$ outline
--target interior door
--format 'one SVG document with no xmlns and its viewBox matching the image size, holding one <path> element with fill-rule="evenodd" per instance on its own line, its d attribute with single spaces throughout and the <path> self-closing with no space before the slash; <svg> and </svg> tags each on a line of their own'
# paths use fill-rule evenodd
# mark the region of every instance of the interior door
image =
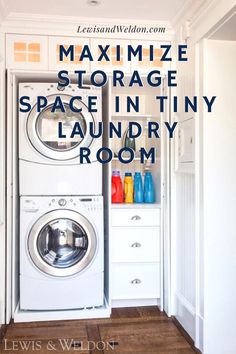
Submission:
<svg viewBox="0 0 236 354">
<path fill-rule="evenodd" d="M 89 147 L 93 140 L 89 132 L 89 125 L 95 123 L 92 113 L 88 112 L 88 108 L 83 102 L 75 103 L 73 105 L 74 109 L 72 110 L 69 103 L 71 98 L 70 96 L 61 94 L 60 97 L 64 107 L 64 112 L 59 108 L 54 110 L 53 106 L 57 95 L 51 95 L 47 97 L 48 103 L 47 107 L 39 113 L 35 104 L 27 117 L 26 128 L 27 134 L 30 141 L 34 148 L 41 154 L 50 159 L 57 160 L 67 160 L 75 158 L 79 156 L 81 147 Z"/>
<path fill-rule="evenodd" d="M 73 275 L 83 270 L 90 264 L 94 257 L 97 247 L 96 233 L 91 223 L 82 215 L 76 212 L 69 210 L 55 210 L 45 214 L 35 222 L 30 231 L 27 242 L 28 251 L 31 258 L 36 267 L 46 274 L 58 277 Z"/>
</svg>

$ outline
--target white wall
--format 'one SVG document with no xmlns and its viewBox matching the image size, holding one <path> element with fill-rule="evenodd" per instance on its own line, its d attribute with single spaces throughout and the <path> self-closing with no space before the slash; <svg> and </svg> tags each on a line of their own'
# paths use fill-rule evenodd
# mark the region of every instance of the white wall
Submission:
<svg viewBox="0 0 236 354">
<path fill-rule="evenodd" d="M 203 90 L 206 95 L 218 95 L 214 110 L 211 115 L 204 113 L 203 121 L 203 195 L 204 261 L 204 354 L 223 354 L 236 353 L 236 233 L 235 229 L 236 215 L 236 108 L 236 92 L 235 87 L 236 69 L 235 65 L 236 51 L 236 42 L 207 40 L 204 47 L 204 59 Z"/>
</svg>

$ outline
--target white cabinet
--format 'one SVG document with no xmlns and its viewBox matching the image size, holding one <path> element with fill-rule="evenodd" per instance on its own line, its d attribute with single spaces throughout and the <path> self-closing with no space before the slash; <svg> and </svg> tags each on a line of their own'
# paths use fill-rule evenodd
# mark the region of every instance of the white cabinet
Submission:
<svg viewBox="0 0 236 354">
<path fill-rule="evenodd" d="M 159 228 L 153 227 L 113 227 L 112 230 L 112 258 L 113 262 L 160 262 L 160 237 Z"/>
<path fill-rule="evenodd" d="M 113 209 L 112 214 L 112 226 L 159 226 L 160 224 L 160 210 L 158 209 L 139 209 L 133 208 L 135 209 Z"/>
<path fill-rule="evenodd" d="M 141 45 L 142 47 L 142 60 L 138 60 L 138 54 L 136 57 L 132 57 L 132 70 L 138 70 L 139 73 L 145 74 L 152 70 L 158 70 L 161 72 L 165 72 L 166 62 L 160 60 L 162 56 L 164 49 L 160 48 L 162 42 L 144 41 L 140 41 L 142 40 L 138 41 L 131 41 L 131 45 L 135 48 L 139 48 L 137 47 Z M 150 60 L 150 49 L 152 53 L 152 46 L 153 46 L 153 60 Z"/>
<path fill-rule="evenodd" d="M 87 38 L 65 37 L 50 36 L 49 39 L 49 51 L 50 55 L 49 58 L 49 70 L 66 70 L 70 71 L 79 70 L 84 70 L 88 72 L 90 71 L 90 62 L 88 58 L 84 58 L 83 62 L 80 59 L 82 51 L 85 45 L 90 48 L 90 40 Z M 64 45 L 63 46 L 67 52 L 69 48 L 68 55 L 63 57 L 63 61 L 59 61 L 59 51 L 60 45 Z M 70 52 L 73 53 L 73 60 L 71 60 Z"/>
<path fill-rule="evenodd" d="M 160 298 L 160 274 L 159 263 L 134 263 L 130 264 L 126 263 L 113 263 L 113 269 L 112 274 L 114 279 L 113 282 L 113 287 L 112 291 L 113 295 L 113 299 L 123 300 L 130 299 L 137 299 Z"/>
<path fill-rule="evenodd" d="M 115 39 L 91 39 L 91 48 L 93 55 L 94 61 L 91 62 L 91 71 L 99 70 L 103 70 L 107 73 L 111 72 L 114 70 L 120 70 L 126 73 L 130 73 L 130 63 L 127 59 L 127 46 L 131 42 L 127 40 Z M 106 52 L 111 61 L 107 61 L 104 59 L 98 61 L 99 56 L 101 55 L 101 51 L 99 45 L 103 47 L 110 45 Z M 117 46 L 120 46 L 120 60 L 118 60 L 117 55 L 118 50 Z"/>
<path fill-rule="evenodd" d="M 130 208 L 112 208 L 111 229 L 111 247 L 112 277 L 111 281 L 112 285 L 111 290 L 113 300 L 143 300 L 160 298 L 160 291 L 161 287 L 160 280 L 161 249 L 160 234 L 160 208 L 146 208 L 143 204 L 143 208 L 132 206 Z"/>
<path fill-rule="evenodd" d="M 11 34 L 6 34 L 6 68 L 18 69 L 35 70 L 33 69 L 42 70 L 48 70 L 48 37 L 46 36 L 25 35 Z"/>
</svg>

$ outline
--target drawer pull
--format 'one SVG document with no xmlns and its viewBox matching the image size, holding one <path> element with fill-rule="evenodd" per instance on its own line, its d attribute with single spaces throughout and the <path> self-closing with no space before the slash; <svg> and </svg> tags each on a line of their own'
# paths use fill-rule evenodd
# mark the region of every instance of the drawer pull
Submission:
<svg viewBox="0 0 236 354">
<path fill-rule="evenodd" d="M 132 248 L 136 248 L 141 247 L 141 244 L 137 242 L 135 244 L 134 242 L 131 246 Z"/>
<path fill-rule="evenodd" d="M 131 220 L 141 220 L 141 217 L 138 215 L 133 215 L 135 216 L 131 217 Z"/>
<path fill-rule="evenodd" d="M 139 279 L 135 279 L 130 282 L 132 284 L 140 284 L 141 282 L 141 280 Z"/>
</svg>

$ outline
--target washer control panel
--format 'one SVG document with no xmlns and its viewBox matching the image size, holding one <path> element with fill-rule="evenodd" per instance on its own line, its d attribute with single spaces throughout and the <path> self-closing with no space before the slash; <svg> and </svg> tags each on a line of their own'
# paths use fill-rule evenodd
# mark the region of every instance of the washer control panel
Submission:
<svg viewBox="0 0 236 354">
<path fill-rule="evenodd" d="M 25 197 L 21 198 L 21 210 L 27 212 L 35 213 L 42 209 L 45 210 L 45 208 L 49 210 L 62 209 L 79 210 L 80 208 L 86 210 L 90 212 L 99 211 L 103 211 L 103 198 L 98 196 L 79 196 L 81 197 L 76 196 L 66 197 L 62 196 L 54 197 L 31 197 L 27 198 Z"/>
<path fill-rule="evenodd" d="M 58 205 L 61 206 L 65 206 L 67 203 L 66 199 L 62 198 L 58 200 Z"/>
<path fill-rule="evenodd" d="M 52 197 L 54 198 L 48 200 L 48 206 L 54 208 L 59 208 L 57 207 L 64 208 L 75 209 L 80 206 L 89 211 L 102 210 L 103 205 L 101 197 L 91 197 L 89 196 L 79 197 L 75 196 L 77 197 Z"/>
</svg>

